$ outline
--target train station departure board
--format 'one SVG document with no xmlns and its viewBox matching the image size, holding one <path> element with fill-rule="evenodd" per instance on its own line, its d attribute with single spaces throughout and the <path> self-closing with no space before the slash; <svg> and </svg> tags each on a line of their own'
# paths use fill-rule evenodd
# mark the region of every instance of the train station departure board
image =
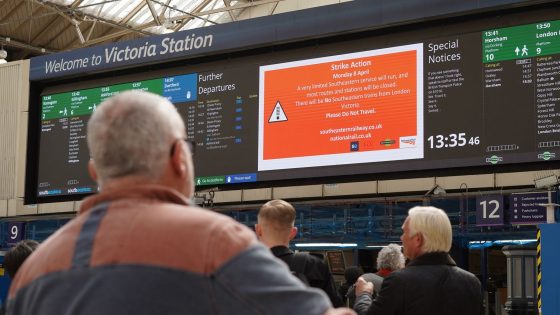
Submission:
<svg viewBox="0 0 560 315">
<path fill-rule="evenodd" d="M 268 183 L 313 178 L 319 179 L 358 175 L 395 173 L 411 171 L 508 165 L 552 161 L 560 154 L 560 20 L 543 20 L 540 15 L 529 23 L 482 27 L 483 22 L 466 22 L 446 27 L 428 26 L 425 31 L 400 30 L 392 34 L 366 34 L 347 39 L 261 52 L 250 55 L 159 69 L 81 82 L 79 86 L 67 83 L 45 88 L 41 96 L 40 143 L 37 191 L 38 197 L 94 193 L 99 189 L 87 174 L 88 151 L 86 140 L 86 128 L 89 117 L 109 97 L 124 90 L 141 89 L 165 96 L 177 107 L 186 124 L 188 138 L 196 142 L 195 179 L 197 190 L 215 186 L 235 188 L 252 183 Z"/>
</svg>

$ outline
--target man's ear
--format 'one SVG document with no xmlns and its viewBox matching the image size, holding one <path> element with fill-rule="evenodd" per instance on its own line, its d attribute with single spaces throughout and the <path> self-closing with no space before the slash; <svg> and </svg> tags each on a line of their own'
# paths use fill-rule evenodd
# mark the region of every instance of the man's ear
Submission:
<svg viewBox="0 0 560 315">
<path fill-rule="evenodd" d="M 418 248 L 422 248 L 423 247 L 424 239 L 424 238 L 422 233 L 418 233 L 415 235 L 416 241 L 415 239 L 417 246 L 418 244 Z"/>
<path fill-rule="evenodd" d="M 183 147 L 182 148 L 183 142 L 181 141 L 177 141 L 172 145 L 174 145 L 174 149 L 172 150 L 173 154 L 170 158 L 171 160 L 171 164 L 174 172 L 182 177 L 186 177 L 187 170 L 186 161 L 185 151 Z"/>
<path fill-rule="evenodd" d="M 254 225 L 255 229 L 255 231 L 256 235 L 260 238 L 262 235 L 262 228 L 258 223 Z"/>
<path fill-rule="evenodd" d="M 98 177 L 97 173 L 93 159 L 90 159 L 88 163 L 88 171 L 91 178 L 97 183 L 98 183 Z"/>
<path fill-rule="evenodd" d="M 290 238 L 288 239 L 292 240 L 296 236 L 298 231 L 297 227 L 292 227 L 291 230 L 290 234 Z"/>
</svg>

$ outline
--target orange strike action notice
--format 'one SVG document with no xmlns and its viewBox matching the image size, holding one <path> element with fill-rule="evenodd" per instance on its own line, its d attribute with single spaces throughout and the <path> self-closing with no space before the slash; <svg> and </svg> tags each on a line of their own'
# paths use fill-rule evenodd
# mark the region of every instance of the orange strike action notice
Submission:
<svg viewBox="0 0 560 315">
<path fill-rule="evenodd" d="M 264 66 L 260 70 L 259 164 L 259 170 L 267 170 L 304 167 L 423 158 L 423 132 L 422 43 L 370 51 Z"/>
</svg>

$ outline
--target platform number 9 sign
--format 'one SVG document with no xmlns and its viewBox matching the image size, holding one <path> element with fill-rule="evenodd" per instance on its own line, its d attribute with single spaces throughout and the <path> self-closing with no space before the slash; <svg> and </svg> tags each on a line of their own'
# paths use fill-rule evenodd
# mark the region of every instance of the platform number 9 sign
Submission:
<svg viewBox="0 0 560 315">
<path fill-rule="evenodd" d="M 10 229 L 10 239 L 13 240 L 17 238 L 18 238 L 19 234 L 19 227 L 16 225 L 12 225 Z"/>
<path fill-rule="evenodd" d="M 7 241 L 8 239 L 8 245 L 14 245 L 23 239 L 24 231 L 24 223 L 22 222 L 10 222 L 8 225 L 8 236 Z"/>
</svg>

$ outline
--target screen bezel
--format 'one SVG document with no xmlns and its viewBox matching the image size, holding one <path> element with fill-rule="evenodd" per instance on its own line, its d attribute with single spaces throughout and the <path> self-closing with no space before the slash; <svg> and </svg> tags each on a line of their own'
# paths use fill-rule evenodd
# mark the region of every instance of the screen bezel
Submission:
<svg viewBox="0 0 560 315">
<path fill-rule="evenodd" d="M 525 24 L 532 22 L 517 21 L 518 17 L 527 14 L 535 18 L 550 7 L 541 5 L 529 8 L 508 9 L 501 12 L 491 12 L 474 14 L 460 17 L 432 20 L 374 30 L 310 39 L 303 41 L 268 46 L 241 51 L 217 54 L 210 56 L 188 59 L 190 64 L 203 64 L 225 59 L 234 60 L 241 57 L 246 57 L 274 51 L 279 52 L 303 48 L 310 48 L 324 44 L 354 40 L 366 36 L 370 37 L 381 36 L 388 32 L 412 36 L 417 32 L 433 29 L 444 24 L 452 25 L 473 24 L 488 25 L 484 28 L 499 27 Z M 24 203 L 29 204 L 80 200 L 90 194 L 47 196 L 41 197 L 37 196 L 37 181 L 39 152 L 41 95 L 46 91 L 52 91 L 58 88 L 74 84 L 77 77 L 88 86 L 88 82 L 106 80 L 121 80 L 125 77 L 145 72 L 161 72 L 174 67 L 185 62 L 185 60 L 175 61 L 138 67 L 101 72 L 76 75 L 60 79 L 30 82 L 29 113 L 27 152 L 25 193 Z M 534 170 L 552 169 L 560 167 L 560 162 L 552 160 L 542 162 L 464 167 L 419 170 L 334 176 L 321 176 L 297 179 L 297 185 L 340 183 L 379 180 L 402 179 L 425 177 L 529 171 Z M 294 186 L 293 179 L 278 180 L 211 186 L 219 190 L 232 190 L 271 187 Z M 207 190 L 210 186 L 201 186 L 197 190 Z M 499 22 L 495 21 L 497 17 L 501 18 Z M 555 16 L 551 12 L 548 16 Z M 405 39 L 404 43 L 411 43 Z M 77 83 L 77 87 L 84 84 Z M 547 20 L 545 17 L 538 20 Z M 560 18 L 557 13 L 555 18 Z M 427 40 L 421 37 L 421 41 Z M 316 173 L 320 173 L 319 167 Z M 444 31 L 442 36 L 447 35 Z"/>
</svg>

